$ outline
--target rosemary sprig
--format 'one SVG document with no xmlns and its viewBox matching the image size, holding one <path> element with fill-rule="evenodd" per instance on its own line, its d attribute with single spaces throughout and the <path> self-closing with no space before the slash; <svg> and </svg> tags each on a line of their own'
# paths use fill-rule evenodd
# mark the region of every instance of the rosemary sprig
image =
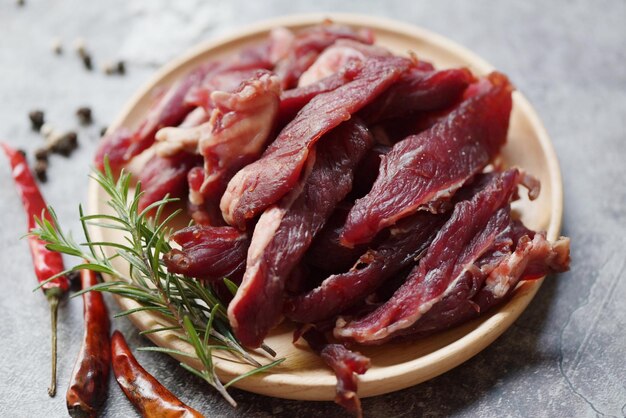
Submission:
<svg viewBox="0 0 626 418">
<path fill-rule="evenodd" d="M 85 242 L 78 244 L 70 234 L 63 232 L 53 208 L 48 208 L 52 220 L 38 219 L 39 228 L 31 233 L 49 243 L 48 248 L 64 254 L 81 258 L 84 262 L 68 270 L 88 269 L 109 275 L 112 279 L 76 293 L 74 297 L 89 291 L 107 292 L 133 300 L 140 306 L 118 313 L 115 317 L 121 317 L 144 311 L 155 313 L 168 320 L 169 325 L 142 332 L 142 335 L 166 331 L 177 331 L 181 339 L 193 346 L 194 353 L 158 347 L 146 347 L 145 350 L 197 358 L 203 366 L 197 370 L 183 363 L 180 365 L 213 386 L 232 406 L 237 405 L 225 389 L 240 379 L 262 372 L 282 362 L 284 357 L 263 366 L 249 354 L 239 343 L 230 328 L 223 303 L 210 287 L 194 279 L 167 271 L 162 262 L 162 255 L 171 249 L 167 239 L 169 232 L 168 224 L 181 210 L 175 211 L 161 221 L 164 207 L 177 199 L 164 198 L 138 213 L 138 206 L 141 195 L 141 184 L 131 191 L 131 176 L 123 171 L 116 180 L 106 161 L 104 174 L 95 170 L 91 177 L 99 184 L 109 197 L 107 204 L 113 209 L 115 215 L 103 214 L 85 215 L 79 205 L 80 219 Z M 255 368 L 225 384 L 221 383 L 215 371 L 213 353 L 219 351 L 233 355 Z M 125 235 L 125 242 L 97 242 L 92 240 L 89 231 L 89 226 L 119 230 Z M 118 271 L 111 261 L 118 257 L 122 258 L 131 266 L 128 275 Z M 232 292 L 236 291 L 236 285 L 225 278 L 226 285 Z M 271 355 L 276 355 L 269 347 L 263 346 L 264 350 Z M 147 216 L 154 211 L 155 217 Z"/>
</svg>

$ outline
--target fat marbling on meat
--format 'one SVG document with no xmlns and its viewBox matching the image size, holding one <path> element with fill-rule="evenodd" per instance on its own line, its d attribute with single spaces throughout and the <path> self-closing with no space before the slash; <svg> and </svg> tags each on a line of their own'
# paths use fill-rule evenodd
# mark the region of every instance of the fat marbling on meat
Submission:
<svg viewBox="0 0 626 418">
<path fill-rule="evenodd" d="M 400 222 L 390 230 L 389 237 L 376 247 L 366 251 L 349 271 L 345 273 L 332 275 L 326 279 L 320 286 L 307 293 L 291 298 L 285 306 L 285 313 L 289 318 L 299 322 L 314 323 L 330 318 L 361 302 L 369 295 L 378 289 L 384 282 L 407 266 L 414 264 L 428 246 L 436 233 L 446 219 L 446 215 L 436 215 L 428 213 L 419 213 Z"/>
<path fill-rule="evenodd" d="M 435 71 L 424 71 L 416 68 L 405 74 L 398 82 L 360 112 L 360 116 L 369 124 L 377 123 L 388 119 L 395 118 L 426 111 L 431 111 L 443 109 L 457 102 L 462 96 L 466 88 L 475 80 L 471 72 L 464 68 Z"/>
<path fill-rule="evenodd" d="M 235 281 L 239 280 L 245 268 L 246 255 L 250 242 L 248 235 L 232 227 L 218 227 L 194 225 L 177 231 L 169 238 L 180 245 L 182 249 L 173 249 L 164 255 L 164 261 L 169 271 L 204 280 L 219 280 L 225 277 Z"/>
<path fill-rule="evenodd" d="M 408 67 L 410 62 L 405 58 L 368 58 L 357 76 L 350 82 L 332 91 L 315 96 L 280 133 L 263 154 L 260 159 L 242 169 L 231 179 L 221 200 L 220 206 L 225 220 L 231 225 L 245 229 L 246 222 L 288 193 L 297 182 L 310 150 L 320 137 L 351 117 L 355 113 L 389 87 Z"/>
<path fill-rule="evenodd" d="M 219 199 L 231 177 L 247 163 L 256 159 L 262 152 L 275 124 L 279 105 L 280 87 L 278 77 L 265 70 L 257 70 L 253 77 L 242 82 L 234 92 L 218 91 L 211 92 L 211 101 L 214 107 L 209 121 L 196 127 L 182 128 L 164 128 L 157 133 L 157 152 L 163 155 L 175 154 L 183 150 L 190 152 L 197 149 L 204 158 L 204 173 L 199 189 L 194 187 L 199 181 L 192 183 L 190 201 L 195 204 L 202 204 L 205 199 Z"/>
<path fill-rule="evenodd" d="M 153 145 L 156 133 L 163 127 L 178 126 L 196 106 L 188 100 L 189 95 L 202 86 L 205 81 L 216 75 L 231 71 L 256 68 L 268 68 L 272 65 L 269 61 L 267 44 L 261 44 L 251 46 L 221 60 L 207 62 L 187 74 L 168 88 L 161 92 L 137 129 L 133 130 L 123 127 L 113 130 L 102 138 L 98 146 L 95 157 L 95 166 L 102 171 L 105 156 L 108 156 L 110 166 L 116 172 L 127 164 L 130 160 Z"/>
<path fill-rule="evenodd" d="M 189 113 L 193 110 L 193 106 L 186 103 L 184 99 L 189 90 L 200 83 L 208 71 L 209 66 L 205 65 L 192 71 L 165 91 L 152 107 L 138 129 L 131 131 L 122 127 L 109 132 L 100 140 L 94 161 L 98 169 L 102 170 L 104 158 L 108 157 L 111 168 L 116 171 L 120 169 L 134 157 L 150 147 L 154 142 L 157 131 L 165 126 L 175 126 L 181 123 Z"/>
<path fill-rule="evenodd" d="M 569 269 L 569 239 L 561 236 L 554 244 L 547 240 L 544 232 L 535 232 L 527 229 L 518 221 L 512 221 L 507 230 L 503 231 L 503 239 L 509 240 L 505 246 L 495 246 L 476 263 L 477 268 L 467 272 L 450 292 L 411 327 L 400 332 L 400 336 L 419 337 L 443 330 L 468 321 L 507 301 L 520 281 L 534 280 L 552 273 L 564 272 Z M 515 229 L 524 231 L 522 235 L 514 233 Z"/>
<path fill-rule="evenodd" d="M 517 194 L 517 186 L 526 179 L 525 175 L 515 168 L 498 175 L 493 176 L 487 184 L 469 200 L 465 200 L 457 203 L 450 218 L 437 234 L 424 257 L 409 275 L 406 281 L 394 294 L 391 299 L 367 316 L 347 323 L 339 319 L 334 334 L 339 338 L 350 339 L 360 343 L 373 344 L 387 340 L 404 329 L 409 328 L 452 290 L 463 277 L 466 271 L 476 269 L 475 263 L 490 249 L 500 233 L 509 224 L 509 203 Z"/>
<path fill-rule="evenodd" d="M 340 39 L 327 48 L 318 56 L 316 60 L 301 76 L 298 81 L 298 87 L 301 88 L 315 83 L 322 79 L 332 75 L 338 72 L 348 64 L 355 62 L 361 62 L 368 57 L 383 56 L 390 56 L 392 55 L 387 49 L 377 46 L 365 44 L 354 40 L 346 39 Z"/>
<path fill-rule="evenodd" d="M 304 174 L 298 185 L 276 204 L 266 209 L 256 225 L 248 253 L 246 270 L 242 283 L 228 309 L 228 315 L 235 334 L 244 345 L 258 348 L 269 331 L 280 321 L 283 305 L 285 282 L 294 268 L 301 260 L 316 234 L 320 231 L 338 203 L 347 195 L 352 186 L 354 168 L 372 145 L 373 140 L 367 128 L 357 120 L 351 120 L 341 125 L 326 135 L 310 154 Z"/>
<path fill-rule="evenodd" d="M 325 23 L 300 31 L 296 34 L 284 28 L 278 28 L 272 31 L 270 35 L 271 51 L 270 55 L 275 64 L 274 70 L 282 80 L 282 87 L 288 89 L 296 86 L 300 77 L 316 60 L 320 53 L 340 39 L 349 39 L 368 44 L 372 44 L 374 40 L 371 30 L 355 30 L 347 26 Z"/>
<path fill-rule="evenodd" d="M 317 95 L 331 91 L 353 80 L 358 75 L 362 68 L 362 62 L 351 62 L 337 72 L 308 85 L 284 91 L 281 95 L 279 114 L 279 126 L 283 127 L 293 119 L 299 111 Z"/>
<path fill-rule="evenodd" d="M 446 118 L 428 130 L 416 135 L 408 137 L 394 145 L 389 153 L 382 157 L 379 175 L 370 192 L 364 197 L 356 201 L 349 215 L 341 238 L 344 245 L 349 246 L 370 241 L 380 230 L 417 211 L 424 209 L 437 212 L 466 181 L 479 172 L 497 155 L 506 140 L 512 103 L 511 93 L 513 89 L 505 75 L 495 72 L 479 82 L 479 92 L 466 100 Z"/>
</svg>

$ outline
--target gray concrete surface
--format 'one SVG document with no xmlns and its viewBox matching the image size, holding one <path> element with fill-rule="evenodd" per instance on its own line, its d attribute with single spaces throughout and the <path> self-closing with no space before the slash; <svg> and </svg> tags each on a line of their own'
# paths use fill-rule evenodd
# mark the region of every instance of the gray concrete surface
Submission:
<svg viewBox="0 0 626 418">
<path fill-rule="evenodd" d="M 626 34 L 624 1 L 438 1 L 345 1 L 319 0 L 306 4 L 287 0 L 245 1 L 150 1 L 128 0 L 92 1 L 26 0 L 25 7 L 17 7 L 14 0 L 1 0 L 0 5 L 0 138 L 32 152 L 43 140 L 30 130 L 26 114 L 32 108 L 43 108 L 49 120 L 62 129 L 77 128 L 73 111 L 82 104 L 93 106 L 96 125 L 80 129 L 80 150 L 70 159 L 51 157 L 50 181 L 42 188 L 50 203 L 55 206 L 64 225 L 77 231 L 77 204 L 85 199 L 88 168 L 100 128 L 112 119 L 129 96 L 164 62 L 201 40 L 271 16 L 312 11 L 349 11 L 395 18 L 431 29 L 467 46 L 508 74 L 538 110 L 553 140 L 561 162 L 565 187 L 564 233 L 572 238 L 572 272 L 546 281 L 539 294 L 518 322 L 490 347 L 460 367 L 426 383 L 395 393 L 363 401 L 367 417 L 465 416 L 512 417 L 540 416 L 564 417 L 622 416 L 626 414 L 625 254 L 626 240 Z M 0 284 L 0 417 L 65 417 L 64 391 L 82 335 L 81 302 L 75 301 L 63 306 L 60 315 L 59 397 L 48 399 L 48 313 L 43 296 L 32 291 L 34 280 L 26 243 L 17 239 L 24 233 L 24 219 L 4 159 L 0 156 Z M 139 352 L 138 359 L 179 397 L 210 417 L 325 417 L 346 415 L 332 403 L 286 401 L 233 391 L 240 408 L 232 409 L 209 388 L 176 366 L 168 356 Z M 98 67 L 103 61 L 124 58 L 128 64 L 127 77 L 106 77 L 99 71 L 85 72 L 70 47 L 76 37 L 84 37 Z M 137 415 L 112 379 L 104 417 L 128 417 Z M 134 348 L 145 343 L 124 319 L 113 324 L 125 332 Z M 66 51 L 61 57 L 52 55 L 49 44 L 55 36 L 62 37 Z"/>
</svg>

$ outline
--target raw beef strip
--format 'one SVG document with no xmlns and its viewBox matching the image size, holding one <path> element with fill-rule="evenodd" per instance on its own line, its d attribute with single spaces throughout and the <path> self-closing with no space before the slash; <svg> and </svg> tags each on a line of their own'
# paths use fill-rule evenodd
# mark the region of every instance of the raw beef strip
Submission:
<svg viewBox="0 0 626 418">
<path fill-rule="evenodd" d="M 237 89 L 240 83 L 254 76 L 255 72 L 261 69 L 269 70 L 274 66 L 270 61 L 268 46 L 269 48 L 269 42 L 251 46 L 244 49 L 236 54 L 229 56 L 222 60 L 211 61 L 205 65 L 207 69 L 201 82 L 193 86 L 187 93 L 184 99 L 185 104 L 203 107 L 209 114 L 213 107 L 210 96 L 213 91 L 225 91 L 230 92 Z"/>
<path fill-rule="evenodd" d="M 322 51 L 340 39 L 351 39 L 367 44 L 372 44 L 374 39 L 371 31 L 367 30 L 356 31 L 346 26 L 330 24 L 322 24 L 301 31 L 294 35 L 288 35 L 283 28 L 277 30 L 276 34 L 272 33 L 270 37 L 278 40 L 275 47 L 272 51 L 272 58 L 276 60 L 274 70 L 282 80 L 282 87 L 288 89 L 296 86 L 300 77 L 314 62 Z"/>
<path fill-rule="evenodd" d="M 412 265 L 424 252 L 443 223 L 446 219 L 446 215 L 435 215 L 428 213 L 420 213 L 404 220 L 391 229 L 389 238 L 373 249 L 368 250 L 347 273 L 333 275 L 329 277 L 317 288 L 307 293 L 291 299 L 285 304 L 285 315 L 298 322 L 315 323 L 325 319 L 330 318 L 359 303 L 372 293 L 388 279 L 408 265 Z"/>
<path fill-rule="evenodd" d="M 285 291 L 286 295 L 295 295 L 306 291 L 318 285 L 323 278 L 318 270 L 309 266 L 309 265 L 303 262 L 299 262 L 292 270 L 285 282 Z"/>
<path fill-rule="evenodd" d="M 385 56 L 393 55 L 386 49 L 378 46 L 370 45 L 347 39 L 340 39 L 322 52 L 316 60 L 301 76 L 298 83 L 298 87 L 304 87 L 315 83 L 322 79 L 332 75 L 336 73 L 350 63 L 357 61 L 364 61 L 366 57 Z"/>
<path fill-rule="evenodd" d="M 403 331 L 399 334 L 415 337 L 427 335 L 461 324 L 482 314 L 508 300 L 519 281 L 537 279 L 551 273 L 567 271 L 569 267 L 569 239 L 561 237 L 554 244 L 545 240 L 545 233 L 530 232 L 510 244 L 515 244 L 515 251 L 494 251 L 475 264 L 480 268 L 471 275 L 468 271 L 457 288 L 439 302 L 410 328 Z M 481 287 L 487 278 L 488 284 Z M 512 225 L 517 225 L 515 220 Z M 494 291 L 499 286 L 499 291 Z"/>
<path fill-rule="evenodd" d="M 223 60 L 205 63 L 182 78 L 161 94 L 159 98 L 149 111 L 146 117 L 137 130 L 128 135 L 128 131 L 114 131 L 102 138 L 96 153 L 95 162 L 97 168 L 102 169 L 103 160 L 105 155 L 109 155 L 110 167 L 117 171 L 133 158 L 151 146 L 154 142 L 157 131 L 164 127 L 180 125 L 195 106 L 186 100 L 188 94 L 203 83 L 205 79 L 229 70 L 241 70 L 255 68 L 267 68 L 273 65 L 269 62 L 268 45 L 261 44 L 245 48 L 237 54 L 227 57 Z"/>
<path fill-rule="evenodd" d="M 202 165 L 202 158 L 196 155 L 184 153 L 181 153 L 172 157 L 163 157 L 155 156 L 149 160 L 139 174 L 138 179 L 141 183 L 143 193 L 140 198 L 139 203 L 138 210 L 141 211 L 151 204 L 164 198 L 168 195 L 172 198 L 184 198 L 188 191 L 187 178 L 187 174 L 193 167 Z"/>
<path fill-rule="evenodd" d="M 278 77 L 265 70 L 257 70 L 253 77 L 241 83 L 237 90 L 233 92 L 214 91 L 210 96 L 214 107 L 209 121 L 197 127 L 185 128 L 164 128 L 157 133 L 157 152 L 161 155 L 171 155 L 184 150 L 189 152 L 198 149 L 204 158 L 204 169 L 203 178 L 199 188 L 191 187 L 192 195 L 190 199 L 194 204 L 202 204 L 205 199 L 217 199 L 223 192 L 230 177 L 247 163 L 256 159 L 261 154 L 274 125 L 278 110 L 280 90 Z"/>
<path fill-rule="evenodd" d="M 351 268 L 368 247 L 365 246 L 357 246 L 353 248 L 348 248 L 339 244 L 339 236 L 344 224 L 348 213 L 352 205 L 347 202 L 341 202 L 336 208 L 324 227 L 317 235 L 307 252 L 305 257 L 307 262 L 312 266 L 329 274 L 343 272 Z M 353 182 L 357 181 L 357 172 L 356 170 Z"/>
<path fill-rule="evenodd" d="M 437 234 L 424 257 L 411 273 L 402 287 L 394 293 L 393 297 L 371 314 L 347 324 L 339 319 L 334 334 L 339 338 L 347 338 L 361 343 L 374 344 L 384 341 L 400 331 L 410 327 L 451 291 L 464 275 L 466 271 L 476 269 L 475 262 L 488 251 L 509 219 L 509 202 L 516 196 L 518 184 L 524 181 L 525 176 L 515 168 L 493 177 L 484 188 L 473 196 L 471 200 L 457 203 L 451 217 Z"/>
<path fill-rule="evenodd" d="M 264 153 L 260 159 L 242 169 L 232 178 L 222 198 L 220 205 L 224 218 L 229 224 L 245 230 L 247 220 L 255 216 L 289 192 L 298 180 L 311 148 L 320 137 L 351 117 L 356 112 L 380 94 L 406 70 L 409 64 L 408 60 L 400 58 L 370 58 L 365 62 L 361 71 L 351 82 L 327 93 L 317 95 L 300 111 L 294 120 L 285 127 Z"/>
<path fill-rule="evenodd" d="M 206 226 L 226 226 L 227 224 L 223 219 L 216 201 L 205 201 L 200 204 L 195 204 L 189 200 L 187 200 L 187 212 L 196 224 Z M 203 167 L 194 167 L 188 174 L 188 181 L 191 188 L 191 182 L 189 182 L 189 178 L 194 174 L 194 171 L 199 172 L 203 178 Z"/>
<path fill-rule="evenodd" d="M 296 37 L 295 33 L 284 27 L 278 27 L 271 30 L 269 35 L 268 50 L 269 61 L 274 65 L 289 54 L 291 49 L 293 48 Z"/>
<path fill-rule="evenodd" d="M 390 146 L 410 135 L 416 134 L 430 127 L 439 121 L 453 110 L 461 103 L 460 99 L 447 107 L 446 109 L 434 111 L 417 111 L 417 115 L 409 106 L 399 106 L 402 108 L 399 112 L 402 116 L 390 115 L 380 122 L 372 123 L 368 123 L 368 126 L 378 144 L 384 146 Z M 409 75 L 405 74 L 402 78 L 406 82 L 417 74 L 421 80 L 426 74 L 436 74 L 434 66 L 430 63 L 425 61 L 421 61 L 414 55 L 410 53 L 413 61 Z M 368 114 L 365 110 L 370 109 L 369 112 L 377 112 L 383 108 L 378 107 L 374 109 L 371 103 L 361 113 Z M 426 101 L 418 100 L 417 108 L 422 107 Z M 387 102 L 379 99 L 375 101 L 380 104 Z M 424 119 L 428 120 L 421 122 Z"/>
<path fill-rule="evenodd" d="M 117 171 L 133 158 L 148 148 L 153 144 L 157 131 L 163 127 L 179 125 L 194 107 L 184 103 L 185 96 L 190 89 L 201 82 L 207 71 L 208 66 L 204 65 L 193 71 L 167 89 L 149 111 L 145 119 L 136 131 L 129 135 L 127 130 L 116 130 L 102 138 L 96 152 L 95 163 L 98 168 L 102 170 L 103 158 L 108 155 L 111 168 Z"/>
<path fill-rule="evenodd" d="M 358 383 L 356 375 L 362 375 L 370 368 L 370 359 L 358 352 L 349 350 L 343 344 L 329 343 L 323 334 L 313 328 L 303 331 L 302 336 L 307 342 L 313 351 L 317 353 L 333 371 L 337 377 L 337 381 L 335 402 L 354 414 L 358 417 L 362 417 L 362 413 L 360 401 L 357 395 Z"/>
<path fill-rule="evenodd" d="M 461 98 L 444 109 L 425 111 L 414 114 L 386 119 L 369 127 L 377 143 L 382 145 L 391 146 L 400 141 L 410 136 L 419 134 L 431 128 L 435 125 L 447 119 L 451 113 L 457 109 L 463 101 L 478 94 L 481 90 L 474 87 L 481 84 L 480 82 L 469 86 Z M 483 84 L 488 84 L 488 81 Z"/>
<path fill-rule="evenodd" d="M 135 134 L 133 141 L 128 150 L 129 159 L 137 155 L 152 145 L 157 131 L 163 127 L 170 126 L 174 126 L 180 124 L 191 110 L 193 110 L 193 106 L 184 103 L 184 98 L 189 90 L 200 83 L 207 71 L 207 66 L 201 66 L 179 81 L 173 84 L 163 95 L 149 112 L 144 122 Z"/>
<path fill-rule="evenodd" d="M 133 133 L 123 126 L 106 133 L 100 140 L 94 158 L 94 163 L 97 169 L 104 172 L 104 162 L 107 158 L 110 167 L 114 173 L 118 172 L 127 163 L 126 156 L 127 150 L 133 139 Z"/>
<path fill-rule="evenodd" d="M 227 277 L 232 280 L 236 281 L 240 279 L 245 267 L 246 254 L 250 243 L 249 237 L 245 234 L 232 227 L 216 227 L 195 225 L 179 230 L 169 238 L 180 245 L 183 249 L 173 249 L 165 255 L 163 259 L 169 271 L 204 280 L 217 280 Z"/>
<path fill-rule="evenodd" d="M 353 201 L 366 195 L 371 189 L 377 177 L 378 177 L 382 156 L 387 154 L 392 148 L 381 144 L 374 146 L 363 159 L 357 168 L 355 175 L 355 179 L 353 189 L 348 197 Z"/>
<path fill-rule="evenodd" d="M 499 210 L 503 212 L 500 217 L 499 231 L 491 247 L 474 263 L 474 267 L 467 269 L 452 289 L 414 324 L 410 327 L 397 332 L 396 337 L 403 336 L 410 336 L 414 337 L 427 335 L 440 330 L 448 328 L 469 318 L 467 314 L 478 314 L 476 304 L 471 300 L 482 287 L 487 276 L 504 258 L 511 255 L 517 241 L 517 237 L 514 231 L 517 225 L 521 225 L 520 221 L 510 221 L 510 206 Z M 526 230 L 531 234 L 535 232 Z"/>
<path fill-rule="evenodd" d="M 431 128 L 435 125 L 444 120 L 458 107 L 461 101 L 459 101 L 445 109 L 441 110 L 422 112 L 418 114 L 388 119 L 378 124 L 371 126 L 371 130 L 377 143 L 390 147 L 404 139 L 410 136 L 419 134 Z"/>
<path fill-rule="evenodd" d="M 459 101 L 465 90 L 475 79 L 469 70 L 462 68 L 427 72 L 417 70 L 413 70 L 407 73 L 395 84 L 377 99 L 362 110 L 359 115 L 369 124 L 377 123 L 387 119 L 400 117 L 419 112 L 443 109 Z"/>
<path fill-rule="evenodd" d="M 221 72 L 206 78 L 201 85 L 195 87 L 189 91 L 185 98 L 185 102 L 193 106 L 201 107 L 210 113 L 215 106 L 211 97 L 211 94 L 216 91 L 232 92 L 238 89 L 241 83 L 255 77 L 256 79 L 259 68 L 254 68 L 250 69 L 243 69 Z"/>
<path fill-rule="evenodd" d="M 506 140 L 512 101 L 511 97 L 512 87 L 504 75 L 492 72 L 482 84 L 481 92 L 466 100 L 444 120 L 418 135 L 410 136 L 394 145 L 391 151 L 382 158 L 380 173 L 370 193 L 356 202 L 349 215 L 342 236 L 342 244 L 349 246 L 370 241 L 380 230 L 417 211 L 424 209 L 436 212 L 446 203 L 456 190 L 475 174 L 479 172 L 496 156 Z"/>
<path fill-rule="evenodd" d="M 487 277 L 484 288 L 479 291 L 474 300 L 482 312 L 497 304 L 500 299 L 507 296 L 515 287 L 520 280 L 540 278 L 550 273 L 563 272 L 569 270 L 569 238 L 562 237 L 554 243 L 550 243 L 543 233 L 536 233 L 532 239 L 526 235 L 520 238 L 513 254 L 502 261 Z"/>
<path fill-rule="evenodd" d="M 285 282 L 292 270 L 300 261 L 316 235 L 330 216 L 337 205 L 351 189 L 354 169 L 372 143 L 372 139 L 366 127 L 357 121 L 348 121 L 329 133 L 319 144 L 309 158 L 306 171 L 299 185 L 280 201 L 266 210 L 260 218 L 255 228 L 248 253 L 246 270 L 242 284 L 228 309 L 228 315 L 235 334 L 242 343 L 251 347 L 258 347 L 268 333 L 281 319 Z"/>
<path fill-rule="evenodd" d="M 284 91 L 281 95 L 279 114 L 279 126 L 283 127 L 296 116 L 296 115 L 311 99 L 319 94 L 331 91 L 353 80 L 359 73 L 362 69 L 362 63 L 349 63 L 345 68 L 336 73 L 304 87 L 300 87 Z"/>
</svg>

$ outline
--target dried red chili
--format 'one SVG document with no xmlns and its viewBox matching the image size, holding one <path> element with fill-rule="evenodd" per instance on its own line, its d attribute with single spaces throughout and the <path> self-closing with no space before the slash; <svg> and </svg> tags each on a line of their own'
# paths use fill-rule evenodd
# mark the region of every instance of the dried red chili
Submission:
<svg viewBox="0 0 626 418">
<path fill-rule="evenodd" d="M 97 291 L 91 291 L 83 294 L 84 312 L 84 334 L 82 346 L 75 364 L 66 397 L 66 401 L 69 414 L 73 417 L 96 417 L 99 408 L 106 399 L 111 357 L 110 338 L 110 323 L 107 309 L 102 294 Z M 83 290 L 99 283 L 96 273 L 89 270 L 81 270 L 81 283 Z"/>
<path fill-rule="evenodd" d="M 130 350 L 123 336 L 119 331 L 114 331 L 111 340 L 112 364 L 114 373 L 118 383 L 128 398 L 144 417 L 155 417 L 168 418 L 172 417 L 199 418 L 204 416 L 192 408 L 186 405 L 162 385 L 139 364 Z"/>
<path fill-rule="evenodd" d="M 12 174 L 25 211 L 28 218 L 28 227 L 29 231 L 37 227 L 35 217 L 51 220 L 46 204 L 32 175 L 24 155 L 4 143 L 0 143 L 9 160 L 12 167 Z M 57 322 L 58 303 L 67 295 L 69 288 L 69 281 L 64 275 L 48 282 L 41 286 L 49 302 L 51 311 L 52 359 L 52 371 L 51 382 L 48 392 L 50 396 L 54 396 L 56 392 Z M 29 234 L 28 239 L 36 276 L 40 283 L 63 271 L 64 267 L 61 254 L 47 249 L 45 244 L 47 243 Z"/>
</svg>

